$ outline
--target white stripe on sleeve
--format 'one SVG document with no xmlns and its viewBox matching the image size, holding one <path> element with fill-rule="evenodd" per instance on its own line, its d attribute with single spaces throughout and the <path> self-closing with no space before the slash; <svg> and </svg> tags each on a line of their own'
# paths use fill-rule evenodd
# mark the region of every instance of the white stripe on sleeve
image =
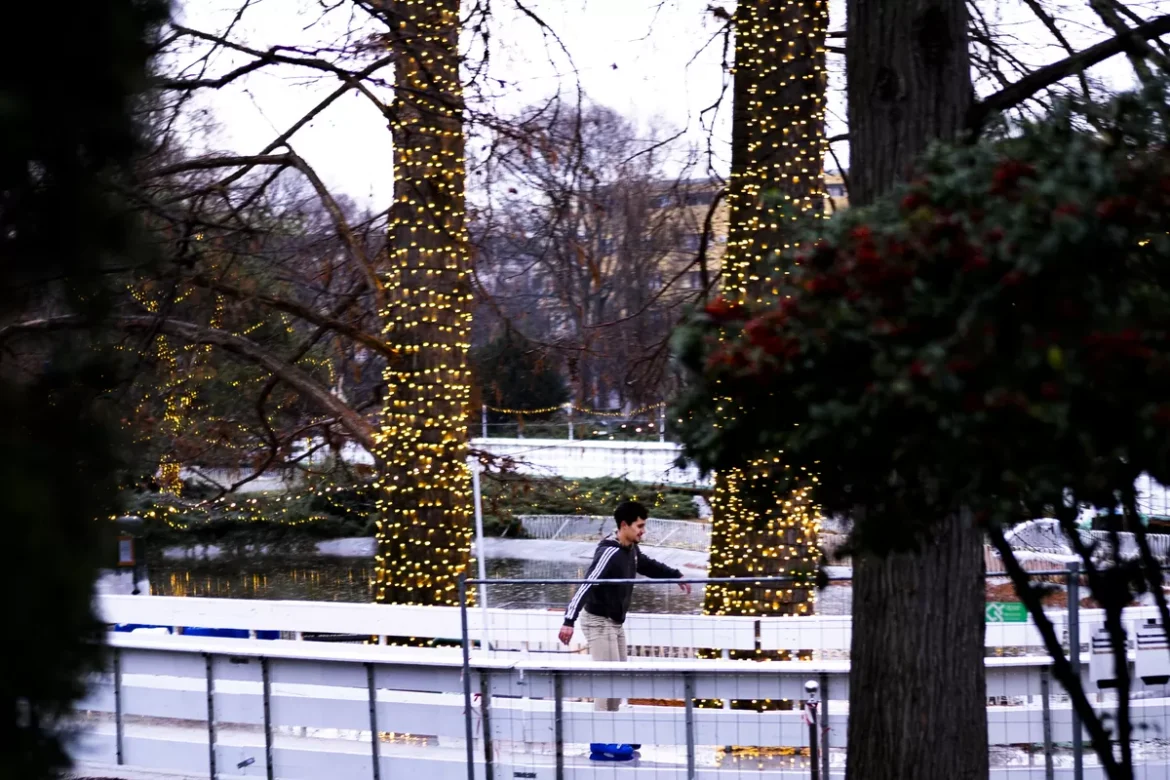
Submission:
<svg viewBox="0 0 1170 780">
<path fill-rule="evenodd" d="M 593 568 L 587 575 L 586 579 L 597 580 L 605 569 L 609 561 L 618 550 L 618 547 L 610 547 L 604 551 Z M 584 583 L 578 590 L 570 602 L 565 613 L 565 618 L 575 620 L 579 609 L 579 604 L 583 603 L 583 597 L 592 586 L 592 583 Z"/>
</svg>

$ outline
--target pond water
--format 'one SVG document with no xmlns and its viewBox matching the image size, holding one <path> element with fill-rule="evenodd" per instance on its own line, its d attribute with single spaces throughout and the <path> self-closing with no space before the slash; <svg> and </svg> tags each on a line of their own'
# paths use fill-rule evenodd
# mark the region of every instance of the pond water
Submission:
<svg viewBox="0 0 1170 780">
<path fill-rule="evenodd" d="M 368 558 L 317 556 L 282 559 L 249 558 L 197 561 L 170 560 L 153 563 L 149 570 L 152 595 L 230 598 L 357 602 L 370 601 L 369 581 L 375 576 L 373 562 Z M 489 605 L 516 608 L 560 608 L 568 602 L 576 585 L 555 583 L 488 586 Z M 488 577 L 495 579 L 535 579 L 540 580 L 579 579 L 585 576 L 588 562 L 542 561 L 501 558 L 488 560 Z M 702 596 L 699 589 L 687 597 L 674 583 L 649 582 L 635 586 L 632 611 L 683 614 L 701 612 Z"/>
</svg>

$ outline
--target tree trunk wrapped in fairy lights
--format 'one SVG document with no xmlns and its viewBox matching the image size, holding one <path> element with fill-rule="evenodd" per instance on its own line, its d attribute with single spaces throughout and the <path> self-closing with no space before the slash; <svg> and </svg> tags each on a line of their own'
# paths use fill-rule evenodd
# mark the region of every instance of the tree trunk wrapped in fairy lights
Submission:
<svg viewBox="0 0 1170 780">
<path fill-rule="evenodd" d="M 470 382 L 467 358 L 471 297 L 469 281 L 470 260 L 465 224 L 465 175 L 462 90 L 459 78 L 459 0 L 394 0 L 385 6 L 390 29 L 386 44 L 398 55 L 392 125 L 395 156 L 394 192 L 385 269 L 380 273 L 384 335 L 400 354 L 385 372 L 386 393 L 376 451 L 380 467 L 380 515 L 378 519 L 375 596 L 379 602 L 437 605 L 457 603 L 456 577 L 467 566 L 470 544 L 470 478 L 466 463 L 468 437 L 467 422 Z"/>
<path fill-rule="evenodd" d="M 771 299 L 778 293 L 761 285 L 760 270 L 764 260 L 787 245 L 795 220 L 820 217 L 824 207 L 823 174 L 825 83 L 825 43 L 829 10 L 824 0 L 788 0 L 782 3 L 742 0 L 736 10 L 736 45 L 731 178 L 728 193 L 730 224 L 727 253 L 724 260 L 724 297 L 709 305 L 713 308 L 740 306 Z M 706 586 L 705 613 L 721 615 L 804 614 L 810 611 L 818 555 L 815 543 L 820 517 L 805 495 L 806 490 L 778 493 L 768 487 L 775 469 L 786 469 L 781 455 L 716 473 L 710 577 L 793 576 L 792 585 Z M 726 415 L 739 413 L 728 401 Z"/>
</svg>

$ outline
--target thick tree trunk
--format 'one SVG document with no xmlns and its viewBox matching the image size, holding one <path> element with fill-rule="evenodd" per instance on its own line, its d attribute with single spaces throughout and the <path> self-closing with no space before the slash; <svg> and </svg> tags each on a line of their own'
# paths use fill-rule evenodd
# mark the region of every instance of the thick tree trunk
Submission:
<svg viewBox="0 0 1170 780">
<path fill-rule="evenodd" d="M 862 780 L 980 780 L 988 775 L 985 677 L 983 664 L 984 586 L 982 575 L 982 533 L 955 518 L 940 521 L 939 534 L 918 553 L 900 554 L 881 560 L 855 554 L 847 777 Z M 866 205 L 912 171 L 916 158 L 934 138 L 952 138 L 962 129 L 972 94 L 966 32 L 968 17 L 964 0 L 847 0 L 847 62 L 852 204 Z M 880 516 L 856 520 L 881 523 Z"/>
<path fill-rule="evenodd" d="M 736 11 L 736 46 L 732 141 L 731 179 L 728 190 L 729 220 L 728 248 L 724 258 L 725 288 L 729 296 L 755 303 L 770 295 L 761 285 L 761 272 L 774 253 L 785 248 L 792 239 L 794 220 L 802 216 L 821 216 L 824 206 L 823 159 L 825 146 L 824 117 L 826 94 L 825 47 L 828 19 L 827 0 L 794 0 L 782 3 L 771 0 L 741 0 Z"/>
<path fill-rule="evenodd" d="M 855 554 L 847 777 L 862 780 L 981 780 L 988 775 L 984 642 L 983 536 L 973 525 L 956 519 L 944 525 L 941 533 L 918 553 L 899 553 L 881 559 Z"/>
<path fill-rule="evenodd" d="M 736 10 L 736 52 L 731 135 L 731 179 L 728 188 L 729 224 L 728 249 L 723 261 L 724 295 L 751 304 L 769 295 L 759 284 L 762 266 L 791 236 L 791 216 L 820 211 L 824 201 L 824 181 L 821 169 L 825 140 L 825 41 L 829 15 L 825 0 L 800 0 L 783 4 L 766 0 L 741 0 Z M 784 467 L 769 461 L 744 465 L 745 469 L 720 472 L 715 479 L 714 514 L 709 571 L 711 577 L 749 577 L 753 575 L 793 575 L 800 580 L 791 586 L 758 588 L 707 586 L 705 609 L 709 615 L 805 614 L 811 607 L 817 550 L 816 514 L 802 495 L 779 495 L 765 486 L 771 481 L 770 469 Z M 777 197 L 786 205 L 782 217 L 772 199 Z"/>
<path fill-rule="evenodd" d="M 386 338 L 401 355 L 386 371 L 387 392 L 377 450 L 384 498 L 379 522 L 375 594 L 377 601 L 419 604 L 456 604 L 456 578 L 469 562 L 470 512 L 467 417 L 471 386 L 467 359 L 471 299 L 464 207 L 465 182 L 462 90 L 459 79 L 459 0 L 392 0 L 384 6 L 389 29 L 386 42 L 397 55 L 393 131 L 394 148 L 394 194 L 385 271 L 383 320 Z"/>
<path fill-rule="evenodd" d="M 909 178 L 918 157 L 934 139 L 951 139 L 963 130 L 972 95 L 966 26 L 969 18 L 964 0 L 847 0 L 847 91 L 851 165 L 850 176 L 850 204 L 864 207 L 891 188 L 895 182 Z"/>
<path fill-rule="evenodd" d="M 824 145 L 825 49 L 828 16 L 826 0 L 799 0 L 782 4 L 766 0 L 741 0 L 737 8 L 731 178 L 728 189 L 729 235 L 724 264 L 724 295 L 751 305 L 771 295 L 760 283 L 763 268 L 791 238 L 793 217 L 820 213 L 823 206 L 822 162 Z M 797 581 L 782 586 L 750 587 L 711 585 L 705 589 L 706 614 L 741 615 L 805 614 L 811 611 L 817 558 L 816 513 L 801 491 L 784 495 L 769 488 L 775 470 L 784 466 L 768 459 L 715 475 L 710 577 L 793 576 Z M 764 659 L 770 655 L 757 652 L 746 655 Z"/>
</svg>

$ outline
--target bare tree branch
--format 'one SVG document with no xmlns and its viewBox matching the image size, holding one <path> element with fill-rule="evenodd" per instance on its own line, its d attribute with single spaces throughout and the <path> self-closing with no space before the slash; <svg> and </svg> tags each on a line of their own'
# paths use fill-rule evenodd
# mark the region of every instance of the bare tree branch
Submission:
<svg viewBox="0 0 1170 780">
<path fill-rule="evenodd" d="M 253 167 L 263 165 L 290 165 L 290 157 L 285 154 L 262 154 L 246 156 L 219 156 L 196 158 L 169 165 L 147 172 L 143 178 L 162 178 L 188 172 L 242 166 Z"/>
<path fill-rule="evenodd" d="M 390 360 L 396 359 L 399 355 L 387 342 L 355 326 L 314 310 L 309 307 L 295 302 L 269 295 L 255 293 L 200 275 L 184 279 L 190 283 L 244 301 L 253 301 L 268 307 L 291 314 L 305 321 L 347 337 Z"/>
<path fill-rule="evenodd" d="M 147 316 L 108 317 L 106 324 L 118 330 L 151 334 L 164 333 L 189 343 L 217 346 L 262 368 L 293 388 L 327 414 L 335 417 L 364 448 L 373 453 L 375 448 L 374 429 L 368 420 L 350 408 L 306 372 L 269 352 L 250 340 L 221 330 L 183 321 Z M 60 316 L 23 321 L 0 328 L 0 344 L 19 334 L 91 328 L 93 324 L 90 319 L 76 316 Z"/>
<path fill-rule="evenodd" d="M 346 83 L 327 96 L 258 153 L 257 157 L 263 157 L 286 145 L 293 135 L 308 124 L 351 89 L 350 84 Z M 367 77 L 381 68 L 393 62 L 394 56 L 388 55 L 375 61 L 353 75 L 354 80 L 359 81 Z M 254 168 L 256 164 L 247 164 L 204 191 L 228 186 L 241 178 Z M 186 193 L 178 196 L 168 203 L 188 198 L 197 193 Z"/>
<path fill-rule="evenodd" d="M 349 87 L 358 90 L 375 104 L 387 116 L 390 109 L 370 91 L 362 82 L 372 71 L 356 74 L 325 60 L 312 57 L 296 57 L 281 53 L 292 49 L 288 47 L 273 47 L 265 52 L 233 42 L 221 36 L 177 25 L 176 32 L 210 42 L 222 47 L 250 55 L 256 59 L 219 79 L 162 79 L 158 85 L 163 88 L 176 89 L 220 88 L 241 76 L 271 64 L 284 64 L 308 68 L 335 75 Z M 390 64 L 388 57 L 378 61 L 384 65 Z"/>
<path fill-rule="evenodd" d="M 1066 51 L 1069 56 L 1075 56 L 1076 52 L 1067 38 L 1060 29 L 1055 20 L 1041 5 L 1039 0 L 1023 0 L 1035 16 L 1040 20 Z M 1091 99 L 1092 95 L 1085 72 L 1081 70 L 1077 74 L 1085 100 Z"/>
<path fill-rule="evenodd" d="M 1146 61 L 1146 57 L 1157 56 L 1146 40 L 1132 37 L 1131 41 L 1133 45 L 1127 48 L 1125 53 L 1140 81 L 1144 85 L 1149 85 L 1153 83 L 1154 77 L 1153 73 Z M 1101 0 L 1089 0 L 1089 5 L 1109 29 L 1120 38 L 1129 38 L 1129 27 L 1110 4 Z"/>
<path fill-rule="evenodd" d="M 172 165 L 150 174 L 155 177 L 191 170 L 215 169 L 224 167 L 270 165 L 295 168 L 303 174 L 310 183 L 330 216 L 351 260 L 362 273 L 371 290 L 380 296 L 382 291 L 382 284 L 360 243 L 357 239 L 335 199 L 314 169 L 290 148 L 288 153 L 278 155 L 270 154 L 201 158 Z"/>
<path fill-rule="evenodd" d="M 992 114 L 1002 112 L 1018 105 L 1042 90 L 1070 76 L 1083 71 L 1113 56 L 1131 49 L 1135 42 L 1170 34 L 1170 15 L 1164 15 L 1131 29 L 1129 33 L 1100 43 L 1062 60 L 1039 69 L 973 105 L 968 115 L 968 128 L 976 135 Z"/>
</svg>

